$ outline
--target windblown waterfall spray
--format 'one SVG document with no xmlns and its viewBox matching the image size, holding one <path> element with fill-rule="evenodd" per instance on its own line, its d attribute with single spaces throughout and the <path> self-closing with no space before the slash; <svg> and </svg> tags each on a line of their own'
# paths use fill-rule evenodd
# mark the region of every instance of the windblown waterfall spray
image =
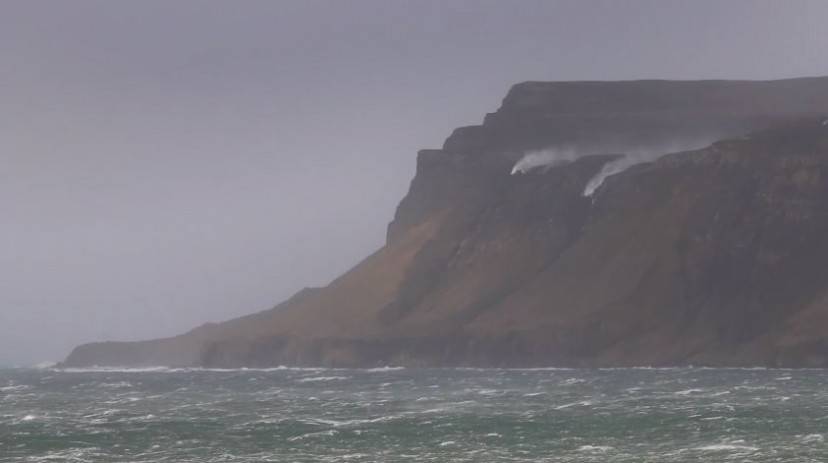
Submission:
<svg viewBox="0 0 828 463">
<path fill-rule="evenodd" d="M 635 165 L 654 161 L 667 154 L 698 149 L 708 145 L 714 141 L 715 137 L 686 140 L 676 140 L 666 143 L 622 148 L 606 146 L 602 149 L 579 150 L 573 147 L 558 147 L 526 152 L 514 165 L 510 175 L 525 174 L 537 168 L 550 168 L 574 161 L 588 154 L 607 153 L 625 153 L 622 157 L 605 164 L 600 171 L 589 180 L 584 188 L 583 195 L 588 197 L 593 195 L 608 177 L 622 172 Z"/>
<path fill-rule="evenodd" d="M 583 195 L 587 197 L 592 196 L 595 191 L 599 188 L 608 177 L 621 172 L 625 170 L 633 165 L 645 162 L 644 160 L 638 160 L 634 157 L 630 155 L 624 155 L 623 157 L 606 163 L 598 173 L 587 182 Z"/>
<path fill-rule="evenodd" d="M 712 143 L 713 139 L 699 139 L 697 140 L 687 140 L 677 141 L 667 144 L 633 149 L 627 150 L 623 157 L 607 163 L 602 168 L 595 176 L 588 181 L 583 193 L 587 197 L 592 196 L 608 177 L 622 172 L 635 165 L 654 161 L 667 154 L 693 150 L 702 148 Z"/>
<path fill-rule="evenodd" d="M 532 170 L 539 167 L 551 167 L 576 160 L 579 156 L 576 150 L 572 148 L 549 148 L 547 149 L 527 152 L 516 162 L 511 171 L 511 175 L 527 173 Z"/>
</svg>

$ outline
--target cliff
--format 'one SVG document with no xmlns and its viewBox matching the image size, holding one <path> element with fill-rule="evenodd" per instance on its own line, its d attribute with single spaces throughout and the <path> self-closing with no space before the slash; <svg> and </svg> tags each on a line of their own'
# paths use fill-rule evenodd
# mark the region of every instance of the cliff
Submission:
<svg viewBox="0 0 828 463">
<path fill-rule="evenodd" d="M 701 365 L 828 366 L 828 274 L 820 269 L 828 259 L 828 130 L 822 119 L 828 112 L 828 77 L 773 81 L 522 82 L 511 89 L 498 110 L 486 116 L 483 125 L 456 129 L 440 149 L 420 151 L 413 183 L 389 225 L 386 245 L 324 288 L 304 291 L 269 311 L 199 328 L 174 338 L 134 343 L 95 343 L 77 347 L 63 363 L 67 366 L 109 365 L 240 366 L 307 365 L 346 366 L 405 365 L 558 366 Z M 509 173 L 527 155 L 554 162 L 514 176 Z"/>
</svg>

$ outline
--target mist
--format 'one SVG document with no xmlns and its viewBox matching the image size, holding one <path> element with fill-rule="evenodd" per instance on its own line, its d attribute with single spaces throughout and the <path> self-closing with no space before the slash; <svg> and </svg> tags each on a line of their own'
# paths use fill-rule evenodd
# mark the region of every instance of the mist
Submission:
<svg viewBox="0 0 828 463">
<path fill-rule="evenodd" d="M 526 1 L 517 3 L 493 1 L 243 1 L 40 2 L 11 0 L 0 6 L 0 209 L 0 364 L 30 364 L 63 358 L 74 345 L 89 341 L 143 339 L 177 334 L 208 321 L 219 321 L 271 307 L 303 287 L 323 285 L 384 243 L 385 227 L 414 174 L 416 150 L 440 145 L 454 127 L 480 123 L 480 115 L 495 110 L 511 85 L 524 80 L 606 80 L 648 78 L 777 78 L 828 74 L 828 64 L 819 51 L 828 48 L 828 34 L 821 23 L 828 14 L 826 2 L 698 1 Z"/>
</svg>

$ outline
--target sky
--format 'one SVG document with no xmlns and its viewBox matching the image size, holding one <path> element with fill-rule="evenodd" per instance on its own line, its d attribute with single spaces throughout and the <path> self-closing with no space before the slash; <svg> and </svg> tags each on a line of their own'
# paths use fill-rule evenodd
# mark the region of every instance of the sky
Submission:
<svg viewBox="0 0 828 463">
<path fill-rule="evenodd" d="M 828 1 L 687 1 L 377 0 L 217 1 L 207 0 L 65 1 L 5 0 L 0 5 L 0 365 L 26 365 L 63 359 L 74 345 L 90 341 L 143 339 L 177 334 L 208 321 L 219 321 L 269 308 L 305 286 L 322 286 L 383 244 L 386 228 L 414 173 L 416 150 L 439 146 L 455 127 L 480 123 L 485 113 L 496 110 L 511 84 L 527 80 L 580 80 L 736 78 L 760 79 L 828 75 Z"/>
</svg>

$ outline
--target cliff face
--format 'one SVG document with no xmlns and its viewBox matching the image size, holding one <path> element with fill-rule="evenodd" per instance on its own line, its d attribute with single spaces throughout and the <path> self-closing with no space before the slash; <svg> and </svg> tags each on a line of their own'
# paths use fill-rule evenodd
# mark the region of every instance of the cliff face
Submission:
<svg viewBox="0 0 828 463">
<path fill-rule="evenodd" d="M 673 81 L 526 83 L 514 86 L 497 112 L 487 115 L 483 125 L 457 129 L 440 149 L 419 152 L 416 174 L 388 229 L 387 245 L 323 289 L 305 290 L 270 311 L 196 329 L 179 337 L 138 343 L 97 343 L 78 347 L 66 360 L 65 366 L 108 365 L 244 366 L 305 365 L 369 366 L 389 364 L 501 366 L 746 365 L 828 366 L 828 273 L 821 270 L 828 257 L 828 132 L 820 117 L 828 113 L 828 77 L 765 82 Z M 510 176 L 514 164 L 535 150 L 566 153 L 566 161 Z M 647 153 L 646 158 L 674 151 L 654 161 L 638 164 L 607 178 L 590 197 L 583 194 L 588 184 L 609 167 L 623 166 L 630 153 Z"/>
</svg>

